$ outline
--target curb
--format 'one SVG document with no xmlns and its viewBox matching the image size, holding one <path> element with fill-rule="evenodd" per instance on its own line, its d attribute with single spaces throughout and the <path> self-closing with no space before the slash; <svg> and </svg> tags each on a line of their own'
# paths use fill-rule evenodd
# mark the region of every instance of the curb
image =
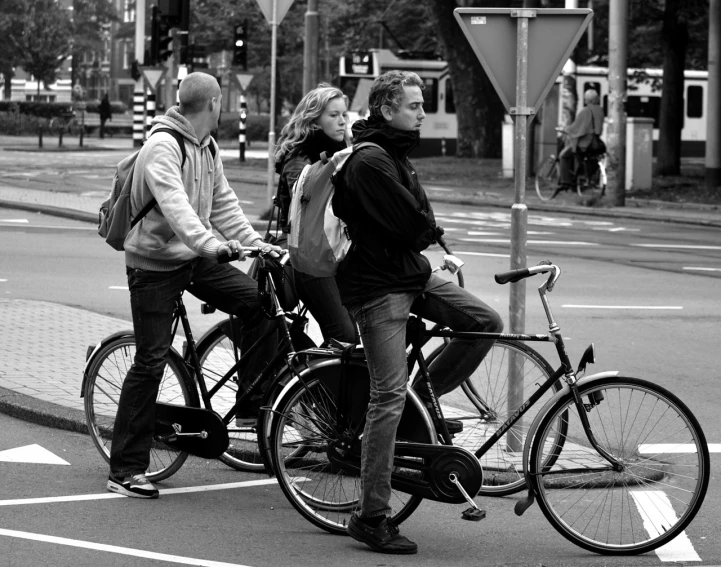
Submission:
<svg viewBox="0 0 721 567">
<path fill-rule="evenodd" d="M 15 391 L 0 387 L 0 413 L 19 419 L 40 425 L 84 434 L 88 434 L 84 412 L 35 398 Z"/>
</svg>

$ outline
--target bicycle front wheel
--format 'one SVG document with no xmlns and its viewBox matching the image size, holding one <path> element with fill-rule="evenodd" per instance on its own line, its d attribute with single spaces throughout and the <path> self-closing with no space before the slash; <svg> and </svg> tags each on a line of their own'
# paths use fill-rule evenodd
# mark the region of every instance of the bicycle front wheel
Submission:
<svg viewBox="0 0 721 567">
<path fill-rule="evenodd" d="M 535 390 L 553 374 L 553 369 L 545 359 L 533 349 L 523 343 L 499 339 L 470 377 L 457 389 L 439 398 L 445 418 L 460 420 L 464 430 L 454 435 L 453 444 L 475 453 L 484 470 L 483 485 L 479 494 L 487 496 L 504 496 L 524 490 L 526 484 L 522 460 L 523 449 L 530 424 L 543 406 L 562 386 L 559 380 L 493 445 L 484 454 L 479 450 L 497 430 Z M 550 460 L 559 452 L 563 442 L 564 423 L 562 414 L 557 423 L 557 434 L 553 440 L 554 451 L 547 454 Z M 442 346 L 429 356 L 427 361 L 429 366 L 442 350 Z"/>
<path fill-rule="evenodd" d="M 113 429 L 123 382 L 133 362 L 135 354 L 135 340 L 131 333 L 108 342 L 95 354 L 89 366 L 85 380 L 84 403 L 86 422 L 91 438 L 102 456 L 109 463 Z M 159 388 L 157 401 L 179 405 L 198 406 L 197 393 L 179 357 L 170 355 Z M 150 465 L 145 474 L 150 481 L 159 481 L 167 478 L 179 470 L 189 454 L 177 450 L 161 442 L 153 441 L 150 453 Z"/>
<path fill-rule="evenodd" d="M 558 189 L 559 179 L 559 164 L 555 155 L 552 155 L 539 163 L 537 167 L 537 173 L 535 179 L 535 186 L 538 197 L 543 201 L 548 201 L 555 197 Z"/>
<path fill-rule="evenodd" d="M 277 401 L 272 420 L 269 443 L 274 468 L 280 487 L 291 503 L 302 516 L 315 525 L 331 533 L 344 534 L 352 514 L 358 510 L 361 494 L 359 469 L 360 465 L 361 438 L 369 396 L 369 380 L 366 363 L 356 363 L 343 370 L 339 358 L 314 364 L 300 374 L 302 379 Z M 434 443 L 434 432 L 430 423 L 419 417 L 423 411 L 415 396 L 408 396 L 397 440 Z M 420 504 L 422 497 L 407 494 L 393 488 L 391 495 L 392 516 L 396 523 L 404 521 Z M 416 476 L 419 472 L 395 467 L 394 474 Z M 353 402 L 341 403 L 343 399 Z"/>
<path fill-rule="evenodd" d="M 531 449 L 528 476 L 543 514 L 563 536 L 583 548 L 600 554 L 617 555 L 645 553 L 666 544 L 679 535 L 694 517 L 702 504 L 709 483 L 710 461 L 705 437 L 695 417 L 677 397 L 663 388 L 644 380 L 625 377 L 611 377 L 591 381 L 580 386 L 579 393 L 585 406 L 582 410 L 599 445 L 620 463 L 620 470 L 614 470 L 609 463 L 590 443 L 577 408 L 570 392 L 552 407 L 541 423 Z M 552 467 L 546 464 L 549 441 L 558 435 L 557 423 L 562 414 L 568 415 L 566 439 L 560 456 Z"/>
</svg>

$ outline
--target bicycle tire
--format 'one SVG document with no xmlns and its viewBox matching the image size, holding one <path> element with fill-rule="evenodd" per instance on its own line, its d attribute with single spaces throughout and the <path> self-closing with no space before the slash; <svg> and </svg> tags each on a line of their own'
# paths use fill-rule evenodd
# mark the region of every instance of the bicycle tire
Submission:
<svg viewBox="0 0 721 567">
<path fill-rule="evenodd" d="M 274 407 L 269 440 L 269 447 L 279 486 L 292 505 L 304 518 L 325 531 L 336 534 L 346 534 L 346 528 L 352 514 L 359 509 L 360 489 L 360 475 L 349 472 L 330 461 L 329 453 L 344 440 L 353 445 L 349 452 L 360 460 L 360 438 L 369 395 L 369 379 L 366 362 L 351 362 L 348 368 L 342 370 L 340 359 L 332 359 L 315 363 L 300 373 L 300 379 L 295 385 L 291 385 L 277 401 Z M 416 395 L 409 392 L 399 430 L 398 440 L 407 439 L 411 434 L 415 442 L 435 443 L 435 433 L 429 420 L 418 419 L 425 411 Z M 397 524 L 407 519 L 422 501 L 421 497 L 404 493 L 392 487 L 391 498 L 392 517 Z M 345 426 L 339 427 L 337 402 L 341 381 L 352 390 L 352 415 L 341 414 L 348 419 Z M 352 430 L 354 426 L 362 428 L 356 438 L 348 439 L 343 433 Z M 300 448 L 306 452 L 302 458 L 294 458 Z M 396 468 L 395 473 L 404 474 L 404 469 Z"/>
<path fill-rule="evenodd" d="M 692 520 L 702 504 L 709 483 L 710 465 L 708 446 L 697 419 L 677 397 L 666 389 L 645 380 L 627 377 L 606 377 L 579 384 L 579 393 L 587 406 L 583 410 L 600 445 L 623 464 L 623 471 L 599 470 L 603 466 L 610 470 L 609 463 L 592 447 L 580 422 L 578 412 L 570 392 L 557 401 L 541 421 L 532 445 L 528 467 L 528 476 L 540 507 L 547 519 L 564 537 L 583 548 L 600 554 L 613 555 L 641 554 L 657 548 L 674 539 Z M 570 416 L 566 443 L 555 467 L 546 467 L 544 440 L 553 433 L 556 417 L 565 412 Z"/>
<path fill-rule="evenodd" d="M 559 176 L 560 174 L 558 161 L 553 153 L 552 155 L 538 163 L 535 181 L 535 186 L 538 197 L 543 201 L 548 201 L 554 198 L 558 191 Z"/>
<path fill-rule="evenodd" d="M 236 362 L 232 341 L 228 335 L 228 320 L 219 322 L 203 336 L 196 347 L 201 368 L 209 391 L 213 389 L 219 381 Z M 220 455 L 219 460 L 235 470 L 247 472 L 263 472 L 266 468 L 258 443 L 258 435 L 268 424 L 268 419 L 251 427 L 236 427 L 231 416 L 231 421 L 227 426 L 230 443 L 227 451 Z M 214 410 L 225 418 L 228 412 L 235 403 L 238 389 L 237 380 L 230 379 L 211 397 L 211 404 Z M 299 331 L 293 331 L 294 343 L 298 342 L 304 349 L 316 346 L 305 334 Z"/>
<path fill-rule="evenodd" d="M 582 167 L 584 173 L 577 174 L 576 190 L 579 197 L 591 200 L 596 201 L 604 196 L 606 188 L 606 180 L 605 167 L 602 159 L 594 157 L 590 157 L 583 160 L 593 160 L 597 162 L 597 167 L 589 177 L 586 173 L 589 164 L 585 163 Z"/>
<path fill-rule="evenodd" d="M 532 389 L 545 382 L 553 373 L 553 368 L 539 353 L 524 343 L 499 338 L 474 373 L 457 389 L 441 397 L 441 404 L 445 418 L 460 420 L 463 425 L 463 431 L 454 435 L 453 444 L 466 449 L 475 454 L 484 470 L 483 484 L 479 494 L 485 496 L 506 496 L 523 490 L 527 486 L 522 461 L 523 449 L 530 424 L 541 409 L 563 385 L 558 380 L 524 415 L 503 437 L 483 455 L 479 449 L 497 429 L 516 410 L 507 408 L 510 358 L 520 356 L 523 381 L 522 400 L 529 397 Z M 548 453 L 549 465 L 562 449 L 564 424 L 559 421 L 557 438 L 553 442 L 554 450 Z M 429 366 L 446 345 L 440 345 L 425 359 Z M 483 419 L 481 412 L 482 408 L 493 415 L 490 419 Z M 417 372 L 414 382 L 420 377 Z"/>
<path fill-rule="evenodd" d="M 121 387 L 135 356 L 135 340 L 133 334 L 130 333 L 112 340 L 103 346 L 94 356 L 88 367 L 85 383 L 84 398 L 84 405 L 87 427 L 94 444 L 107 463 L 110 461 L 110 448 Z M 179 356 L 170 354 L 160 385 L 157 399 L 164 402 L 199 407 L 199 402 L 196 389 Z M 150 464 L 145 476 L 151 481 L 160 481 L 169 477 L 179 470 L 187 458 L 188 453 L 179 451 L 157 441 L 153 441 L 150 452 Z"/>
</svg>

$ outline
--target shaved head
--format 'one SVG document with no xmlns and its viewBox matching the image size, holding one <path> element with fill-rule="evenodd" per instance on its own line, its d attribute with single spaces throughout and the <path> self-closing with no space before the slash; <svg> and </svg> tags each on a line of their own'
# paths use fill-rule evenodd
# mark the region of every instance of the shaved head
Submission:
<svg viewBox="0 0 721 567">
<path fill-rule="evenodd" d="M 221 90 L 216 79 L 211 75 L 205 73 L 195 72 L 186 76 L 182 81 L 179 88 L 180 113 L 184 115 L 196 115 L 207 109 L 210 102 L 213 97 L 219 98 Z"/>
</svg>

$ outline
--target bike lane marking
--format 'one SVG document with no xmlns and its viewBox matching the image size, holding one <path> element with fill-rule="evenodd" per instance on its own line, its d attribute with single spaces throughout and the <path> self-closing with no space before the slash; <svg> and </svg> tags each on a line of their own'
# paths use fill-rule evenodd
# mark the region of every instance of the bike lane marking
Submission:
<svg viewBox="0 0 721 567">
<path fill-rule="evenodd" d="M 117 498 L 128 498 L 118 493 L 95 493 L 93 494 L 87 494 L 63 496 L 31 498 L 6 500 L 0 500 L 0 506 L 6 506 L 68 502 L 112 499 Z M 260 480 L 197 486 L 163 489 L 159 489 L 160 495 L 169 495 L 200 492 L 204 492 L 261 486 L 272 484 L 277 484 L 277 479 L 264 479 Z"/>
<path fill-rule="evenodd" d="M 240 564 L 221 562 L 168 554 L 98 543 L 41 534 L 4 529 L 0 528 L 0 536 L 23 539 L 34 541 L 68 546 L 125 555 L 189 565 L 193 565 L 205 567 L 248 567 Z"/>
</svg>

